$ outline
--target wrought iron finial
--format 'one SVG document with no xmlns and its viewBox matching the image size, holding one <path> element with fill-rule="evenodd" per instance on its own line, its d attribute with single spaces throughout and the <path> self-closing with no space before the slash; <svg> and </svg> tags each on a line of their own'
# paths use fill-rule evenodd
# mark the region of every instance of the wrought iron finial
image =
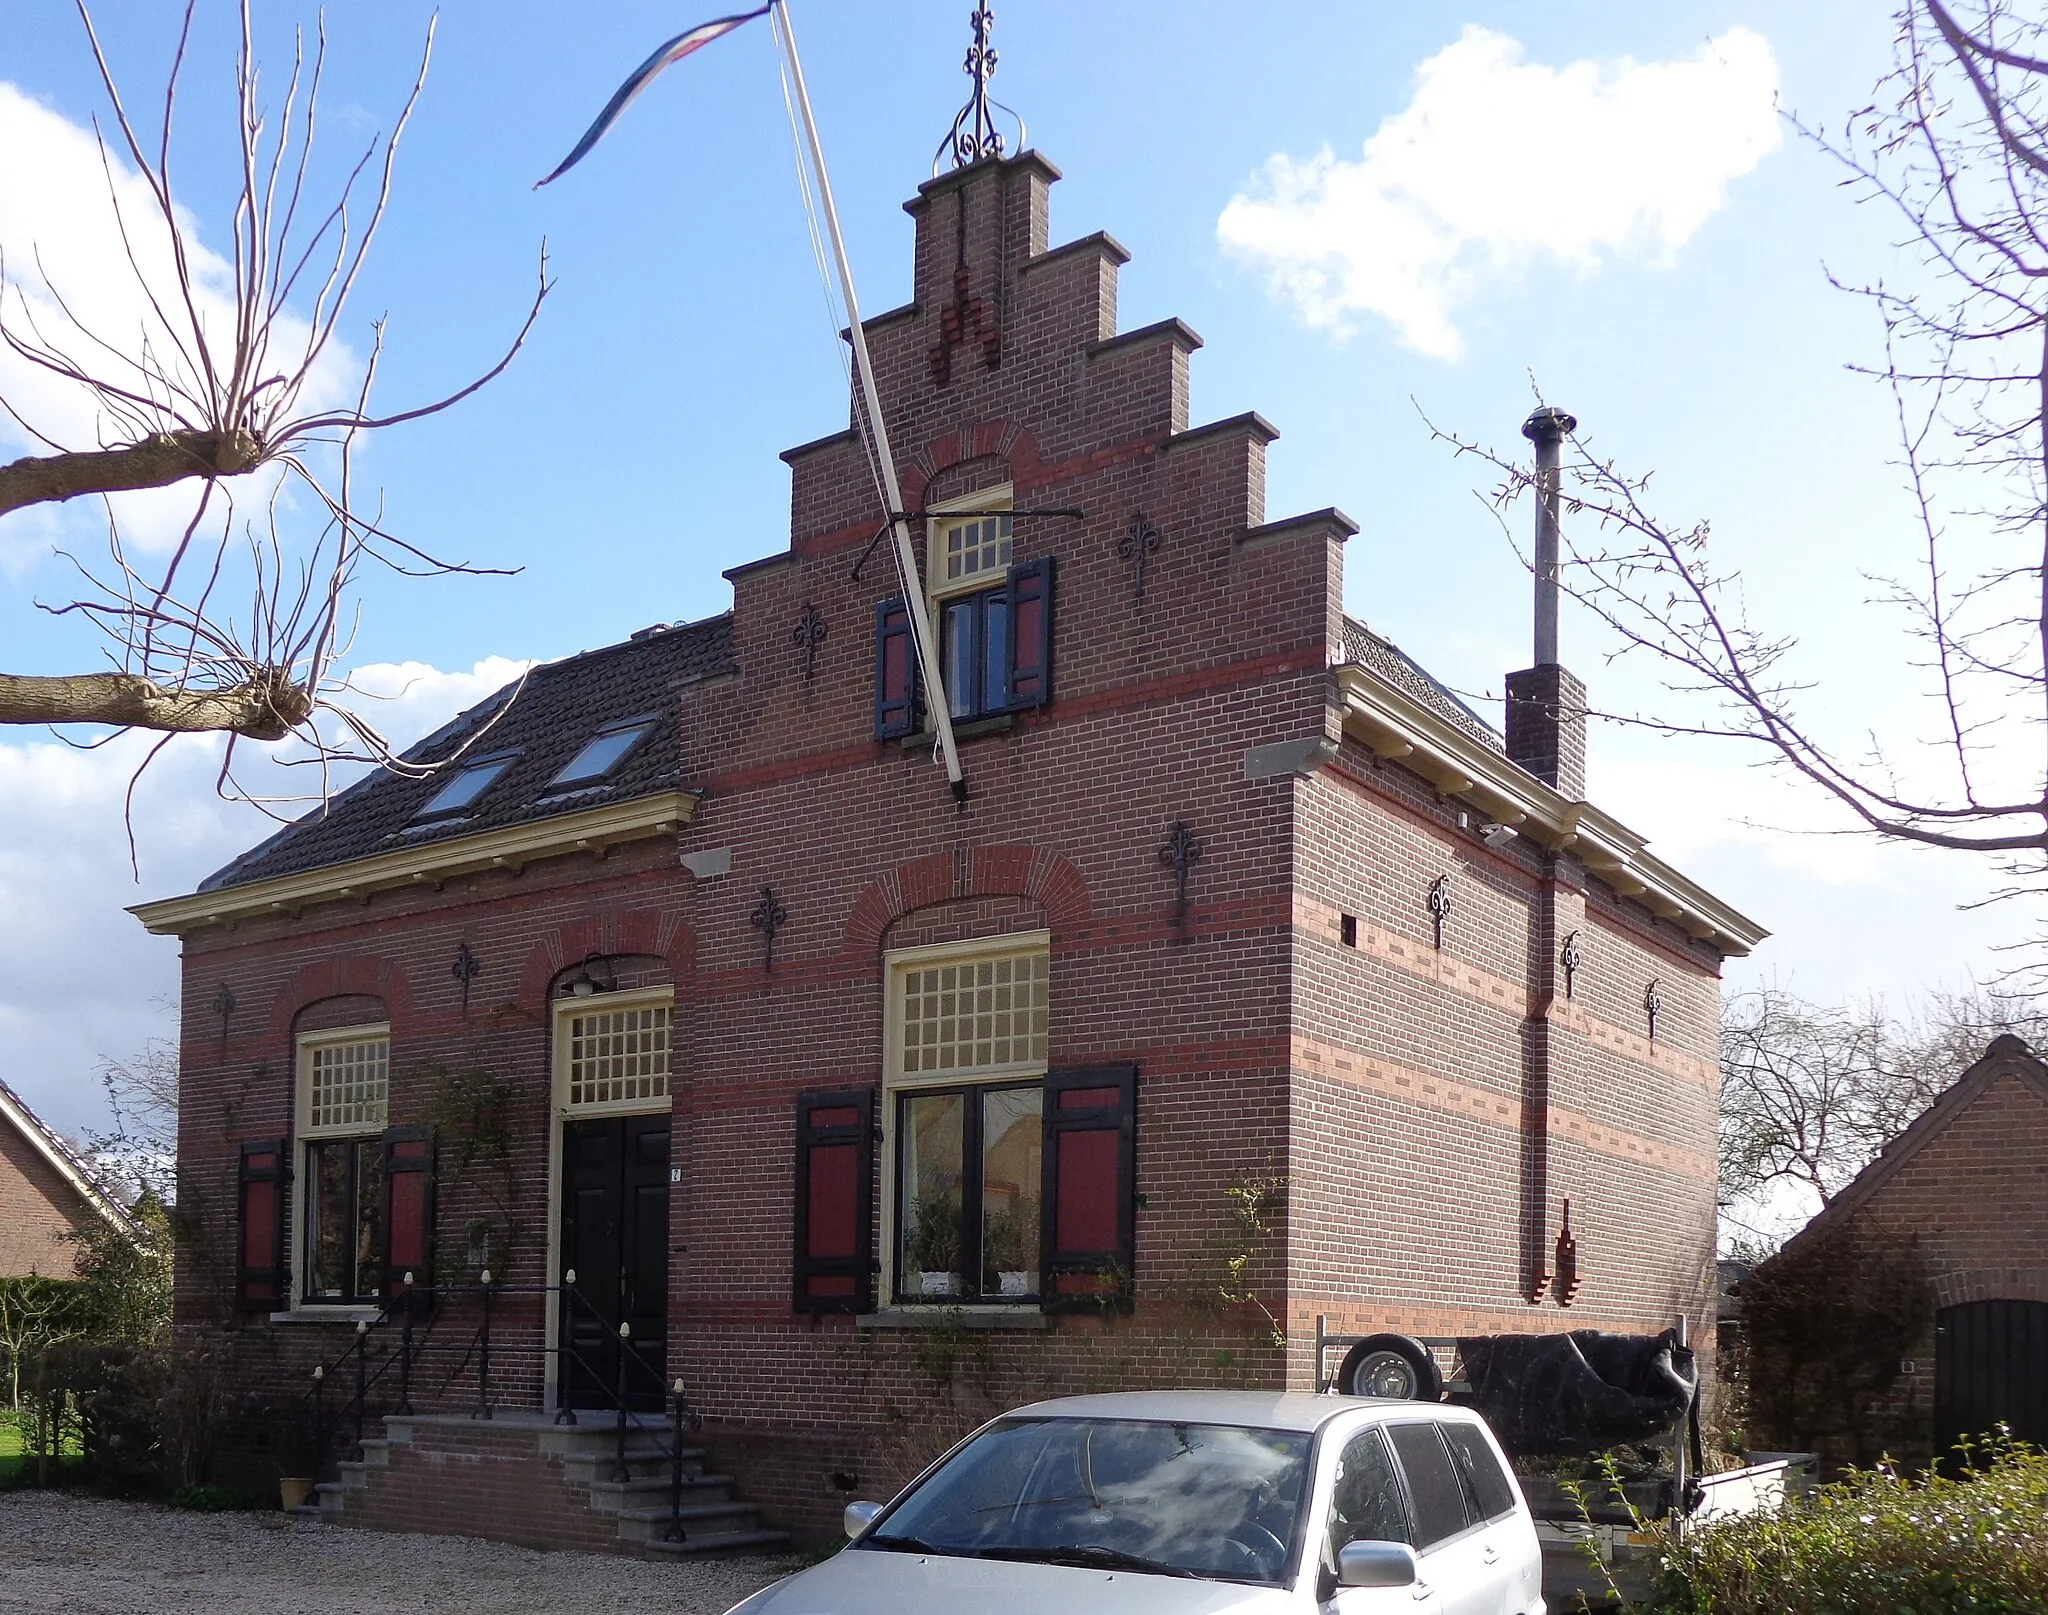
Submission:
<svg viewBox="0 0 2048 1615">
<path fill-rule="evenodd" d="M 1643 1005 L 1647 1020 L 1649 1040 L 1653 1043 L 1657 1040 L 1658 1020 L 1663 1008 L 1659 979 L 1652 979 L 1647 985 L 1644 996 Z"/>
<path fill-rule="evenodd" d="M 974 37 L 966 56 L 963 70 L 973 79 L 973 91 L 935 153 L 933 171 L 936 178 L 949 151 L 953 168 L 963 167 L 988 157 L 1001 157 L 1006 151 L 1006 141 L 997 129 L 991 108 L 999 108 L 1017 120 L 1019 150 L 1025 144 L 1026 134 L 1022 117 L 989 95 L 989 84 L 998 66 L 998 54 L 989 41 L 993 23 L 993 11 L 983 2 L 969 15 Z"/>
<path fill-rule="evenodd" d="M 1438 876 L 1429 888 L 1427 896 L 1427 907 L 1432 919 L 1434 948 L 1439 951 L 1443 948 L 1444 924 L 1453 911 L 1454 901 L 1449 874 Z"/>
<path fill-rule="evenodd" d="M 1562 947 L 1559 960 L 1564 976 L 1566 997 L 1568 1001 L 1574 998 L 1576 974 L 1582 963 L 1582 952 L 1579 941 L 1579 933 L 1575 930 L 1567 935 Z"/>
<path fill-rule="evenodd" d="M 1128 530 L 1117 540 L 1116 549 L 1120 559 L 1133 563 L 1135 575 L 1134 604 L 1143 604 L 1149 557 L 1159 550 L 1163 537 L 1140 509 L 1133 513 Z"/>
<path fill-rule="evenodd" d="M 1176 820 L 1157 854 L 1159 865 L 1172 871 L 1175 883 L 1174 921 L 1176 928 L 1184 938 L 1189 910 L 1189 877 L 1194 865 L 1203 858 L 1205 851 L 1203 844 L 1184 820 Z"/>
<path fill-rule="evenodd" d="M 792 642 L 803 652 L 804 676 L 808 683 L 815 679 L 817 649 L 828 636 L 829 626 L 825 616 L 814 601 L 806 601 L 792 636 Z"/>
<path fill-rule="evenodd" d="M 787 909 L 777 898 L 770 886 L 764 884 L 761 889 L 761 899 L 749 916 L 749 924 L 763 934 L 763 973 L 772 973 L 776 933 L 786 925 L 789 917 Z"/>
<path fill-rule="evenodd" d="M 462 1013 L 466 1016 L 468 1012 L 471 986 L 484 967 L 466 939 L 459 943 L 451 965 L 451 975 L 459 982 Z"/>
</svg>

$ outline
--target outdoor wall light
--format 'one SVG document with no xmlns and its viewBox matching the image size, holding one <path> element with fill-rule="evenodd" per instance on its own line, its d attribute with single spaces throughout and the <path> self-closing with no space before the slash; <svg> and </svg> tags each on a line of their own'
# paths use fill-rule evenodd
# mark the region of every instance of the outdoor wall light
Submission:
<svg viewBox="0 0 2048 1615">
<path fill-rule="evenodd" d="M 616 990 L 616 977 L 609 964 L 602 956 L 592 953 L 586 957 L 579 969 L 565 982 L 562 991 L 565 996 L 584 998 Z"/>
</svg>

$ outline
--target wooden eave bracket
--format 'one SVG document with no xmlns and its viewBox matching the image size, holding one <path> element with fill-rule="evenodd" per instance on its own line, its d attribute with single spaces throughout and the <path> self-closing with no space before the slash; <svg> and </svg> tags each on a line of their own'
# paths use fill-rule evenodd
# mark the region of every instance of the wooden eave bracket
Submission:
<svg viewBox="0 0 2048 1615">
<path fill-rule="evenodd" d="M 288 914 L 295 919 L 313 904 L 354 899 L 367 903 L 379 891 L 426 884 L 438 891 L 454 876 L 491 870 L 520 874 L 533 861 L 579 853 L 602 855 L 621 843 L 674 833 L 691 822 L 699 796 L 695 791 L 672 791 L 630 802 L 596 807 L 414 847 L 395 849 L 333 866 L 224 889 L 131 906 L 130 910 L 152 933 L 178 935 L 259 915 Z"/>
<path fill-rule="evenodd" d="M 1726 957 L 1744 956 L 1770 933 L 1647 851 L 1647 840 L 1590 803 L 1570 800 L 1362 665 L 1347 664 L 1335 669 L 1345 730 L 1383 760 L 1397 761 L 1448 796 L 1466 800 L 1495 822 L 1513 825 L 1521 834 L 1554 851 L 1572 849 L 1590 873 L 1622 898 L 1639 898 L 1651 912 L 1674 921 L 1696 940 L 1708 941 Z"/>
</svg>

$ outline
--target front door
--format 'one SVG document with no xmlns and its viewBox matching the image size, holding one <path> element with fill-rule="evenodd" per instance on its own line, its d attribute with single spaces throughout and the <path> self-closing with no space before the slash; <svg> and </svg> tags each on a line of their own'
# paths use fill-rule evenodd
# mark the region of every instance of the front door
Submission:
<svg viewBox="0 0 2048 1615">
<path fill-rule="evenodd" d="M 571 1121 L 563 1123 L 561 1225 L 560 1397 L 565 1406 L 581 1408 L 616 1406 L 622 1376 L 628 1407 L 656 1411 L 664 1405 L 669 1243 L 670 1115 L 661 1114 Z"/>
</svg>

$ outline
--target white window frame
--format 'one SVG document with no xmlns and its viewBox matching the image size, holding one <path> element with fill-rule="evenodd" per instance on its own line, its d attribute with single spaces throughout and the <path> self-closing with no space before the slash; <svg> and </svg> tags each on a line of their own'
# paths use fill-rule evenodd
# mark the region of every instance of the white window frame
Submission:
<svg viewBox="0 0 2048 1615">
<path fill-rule="evenodd" d="M 1051 934 L 1046 928 L 949 943 L 888 950 L 883 955 L 884 1008 L 884 1054 L 881 1105 L 881 1218 L 876 1240 L 880 1259 L 876 1305 L 883 1309 L 914 1310 L 916 1303 L 896 1301 L 896 1283 L 899 1095 L 967 1087 L 1019 1087 L 1042 1081 L 1050 1067 L 1046 1058 L 979 1067 L 953 1068 L 943 1072 L 904 1072 L 904 1001 L 901 981 L 906 972 L 935 965 L 978 962 L 984 959 L 1041 954 L 1050 966 Z M 985 1302 L 966 1297 L 964 1310 L 1014 1316 L 1021 1309 L 1016 1302 Z M 944 1308 L 961 1308 L 962 1298 L 951 1298 L 933 1303 Z M 1052 1008 L 1048 975 L 1048 1023 Z"/>
<path fill-rule="evenodd" d="M 287 1249 L 291 1267 L 290 1310 L 331 1313 L 345 1317 L 374 1312 L 375 1308 L 364 1302 L 307 1298 L 304 1290 L 311 1258 L 303 1243 L 306 1234 L 305 1197 L 310 1192 L 309 1145 L 339 1139 L 380 1138 L 389 1125 L 390 1053 L 391 1029 L 388 1021 L 303 1032 L 295 1038 L 295 1065 L 292 1166 L 287 1213 Z M 382 1040 L 385 1046 L 385 1106 L 383 1116 L 373 1124 L 361 1122 L 311 1125 L 313 1056 L 317 1049 Z"/>
<path fill-rule="evenodd" d="M 1013 484 L 1003 483 L 926 506 L 926 583 L 927 615 L 934 637 L 934 651 L 944 676 L 944 609 L 947 602 L 961 596 L 988 592 L 1005 584 L 1014 559 L 998 572 L 980 572 L 969 578 L 950 580 L 943 576 L 946 532 L 964 512 L 1012 513 L 1014 505 Z M 923 733 L 936 732 L 930 697 L 926 697 Z M 950 691 L 941 690 L 941 697 L 950 703 Z M 977 720 L 956 718 L 956 722 Z M 1014 557 L 1014 523 L 1012 541 Z"/>
</svg>

